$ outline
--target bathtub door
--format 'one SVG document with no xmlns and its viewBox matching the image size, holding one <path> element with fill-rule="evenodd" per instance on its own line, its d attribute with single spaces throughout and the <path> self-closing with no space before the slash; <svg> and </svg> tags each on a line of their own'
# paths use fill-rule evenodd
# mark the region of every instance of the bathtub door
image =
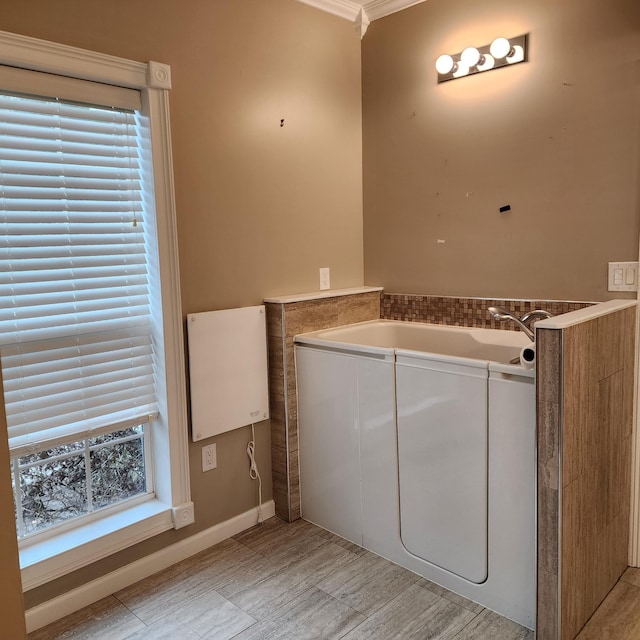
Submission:
<svg viewBox="0 0 640 640">
<path fill-rule="evenodd" d="M 470 364 L 460 364 L 398 354 L 396 373 L 399 484 L 401 532 L 402 543 L 410 553 L 472 582 L 481 583 L 487 579 L 488 481 L 488 400 L 488 371 L 486 362 L 459 360 Z"/>
<path fill-rule="evenodd" d="M 358 413 L 357 402 L 357 359 L 348 355 L 324 350 L 296 346 L 297 393 L 298 405 L 301 507 L 302 515 L 305 519 L 357 544 L 362 544 Z"/>
</svg>

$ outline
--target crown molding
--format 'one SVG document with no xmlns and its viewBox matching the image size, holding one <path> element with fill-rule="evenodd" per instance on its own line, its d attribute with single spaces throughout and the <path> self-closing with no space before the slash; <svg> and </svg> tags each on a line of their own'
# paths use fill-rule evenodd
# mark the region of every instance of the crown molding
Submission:
<svg viewBox="0 0 640 640">
<path fill-rule="evenodd" d="M 370 21 L 376 20 L 378 19 L 405 9 L 425 1 L 426 0 L 371 0 L 363 5 L 363 8 Z"/>
<path fill-rule="evenodd" d="M 359 13 L 354 22 L 354 24 L 356 31 L 360 37 L 361 41 L 366 33 L 366 32 L 370 23 L 370 20 L 364 9 L 360 9 Z"/>
<path fill-rule="evenodd" d="M 298 1 L 345 19 L 355 22 L 362 8 L 361 6 L 348 0 L 298 0 Z"/>
<path fill-rule="evenodd" d="M 372 0 L 362 3 L 357 3 L 350 0 L 297 0 L 299 1 L 342 18 L 358 23 L 358 27 L 363 24 L 367 24 L 372 21 L 402 10 L 425 1 L 426 0 Z M 364 29 L 366 32 L 366 25 Z"/>
</svg>

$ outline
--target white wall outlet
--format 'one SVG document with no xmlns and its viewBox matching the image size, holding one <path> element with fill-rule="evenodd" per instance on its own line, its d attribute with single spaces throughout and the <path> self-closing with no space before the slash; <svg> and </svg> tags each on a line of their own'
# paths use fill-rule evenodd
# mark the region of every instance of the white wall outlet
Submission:
<svg viewBox="0 0 640 640">
<path fill-rule="evenodd" d="M 320 284 L 320 290 L 326 290 L 330 289 L 330 268 L 320 268 L 319 272 Z"/>
<path fill-rule="evenodd" d="M 202 468 L 203 472 L 204 472 L 217 468 L 217 456 L 216 443 L 202 447 Z"/>
<path fill-rule="evenodd" d="M 638 262 L 616 262 L 618 263 L 608 262 L 608 291 L 638 291 Z"/>
</svg>

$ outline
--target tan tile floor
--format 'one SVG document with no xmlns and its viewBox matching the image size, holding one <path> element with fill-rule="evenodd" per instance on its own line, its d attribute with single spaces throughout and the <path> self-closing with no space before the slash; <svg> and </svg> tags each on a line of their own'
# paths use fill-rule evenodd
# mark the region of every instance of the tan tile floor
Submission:
<svg viewBox="0 0 640 640">
<path fill-rule="evenodd" d="M 440 640 L 534 640 L 532 632 L 367 551 L 301 520 L 288 524 L 274 518 L 263 524 L 215 546 L 29 635 L 29 640 L 274 640 L 340 639 L 349 640 L 395 640 L 436 638 Z M 603 639 L 615 636 L 586 635 L 579 640 Z M 625 583 L 628 588 L 639 589 L 629 583 Z"/>
</svg>

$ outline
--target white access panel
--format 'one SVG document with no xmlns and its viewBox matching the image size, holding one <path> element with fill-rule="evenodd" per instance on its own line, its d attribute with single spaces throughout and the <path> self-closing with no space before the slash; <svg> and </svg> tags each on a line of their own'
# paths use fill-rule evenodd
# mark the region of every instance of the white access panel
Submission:
<svg viewBox="0 0 640 640">
<path fill-rule="evenodd" d="M 305 519 L 357 544 L 362 545 L 361 498 L 359 452 L 358 370 L 362 363 L 366 364 L 366 359 L 327 350 L 308 348 L 296 345 L 296 363 L 298 391 L 299 441 L 301 508 Z"/>
<path fill-rule="evenodd" d="M 484 582 L 488 577 L 487 542 L 488 514 L 488 473 L 487 362 L 469 360 L 470 366 L 443 362 L 434 359 L 396 355 L 398 456 L 400 495 L 400 525 L 403 544 L 411 554 L 477 584 Z"/>
<path fill-rule="evenodd" d="M 265 307 L 262 305 L 235 309 L 189 314 L 187 318 L 191 404 L 192 438 L 197 441 L 256 422 L 267 419 L 269 414 Z"/>
<path fill-rule="evenodd" d="M 507 374 L 491 371 L 489 375 L 489 461 L 489 563 L 493 586 L 502 599 L 500 606 L 503 614 L 531 628 L 535 625 L 536 605 L 536 433 L 535 378 Z"/>
</svg>

